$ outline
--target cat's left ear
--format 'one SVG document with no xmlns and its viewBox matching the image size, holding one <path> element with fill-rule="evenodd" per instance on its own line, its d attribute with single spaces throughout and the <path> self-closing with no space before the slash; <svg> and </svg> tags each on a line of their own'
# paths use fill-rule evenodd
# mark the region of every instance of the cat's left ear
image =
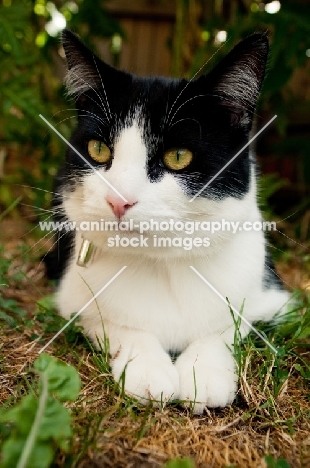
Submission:
<svg viewBox="0 0 310 468">
<path fill-rule="evenodd" d="M 264 77 L 269 47 L 268 40 L 265 33 L 259 34 L 253 34 L 235 46 L 232 50 L 212 71 L 209 75 L 212 83 L 213 92 L 219 99 L 219 103 L 227 108 L 231 115 L 231 119 L 232 125 L 241 126 L 250 126 Z"/>
</svg>

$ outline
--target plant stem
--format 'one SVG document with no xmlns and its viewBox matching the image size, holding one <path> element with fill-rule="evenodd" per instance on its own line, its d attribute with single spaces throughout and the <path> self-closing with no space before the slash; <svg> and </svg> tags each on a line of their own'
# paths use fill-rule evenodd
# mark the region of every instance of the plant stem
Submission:
<svg viewBox="0 0 310 468">
<path fill-rule="evenodd" d="M 22 198 L 21 196 L 12 202 L 12 204 L 2 213 L 1 213 L 0 217 L 0 221 L 15 208 L 18 203 L 22 200 Z"/>
<path fill-rule="evenodd" d="M 40 373 L 40 377 L 42 385 L 42 392 L 40 393 L 39 400 L 38 409 L 30 432 L 28 436 L 23 450 L 20 458 L 16 467 L 17 468 L 26 468 L 27 464 L 35 443 L 41 425 L 48 396 L 48 381 L 47 377 L 44 373 Z"/>
</svg>

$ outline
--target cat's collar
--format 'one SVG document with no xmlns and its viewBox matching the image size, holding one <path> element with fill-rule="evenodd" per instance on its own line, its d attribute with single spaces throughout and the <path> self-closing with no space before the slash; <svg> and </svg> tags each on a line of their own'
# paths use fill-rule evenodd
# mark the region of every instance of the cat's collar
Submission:
<svg viewBox="0 0 310 468">
<path fill-rule="evenodd" d="M 97 251 L 97 250 L 93 243 L 87 239 L 83 238 L 82 237 L 82 242 L 78 255 L 76 263 L 78 266 L 85 267 L 89 267 L 92 262 Z"/>
</svg>

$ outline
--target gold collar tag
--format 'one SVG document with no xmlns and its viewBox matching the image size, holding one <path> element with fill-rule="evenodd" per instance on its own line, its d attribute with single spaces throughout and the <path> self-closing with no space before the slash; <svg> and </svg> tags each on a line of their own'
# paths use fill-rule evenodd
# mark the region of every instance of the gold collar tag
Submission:
<svg viewBox="0 0 310 468">
<path fill-rule="evenodd" d="M 83 239 L 82 242 L 80 250 L 78 256 L 77 261 L 77 265 L 82 267 L 86 267 L 90 265 L 93 259 L 96 249 L 92 243 L 92 242 L 86 239 Z"/>
</svg>

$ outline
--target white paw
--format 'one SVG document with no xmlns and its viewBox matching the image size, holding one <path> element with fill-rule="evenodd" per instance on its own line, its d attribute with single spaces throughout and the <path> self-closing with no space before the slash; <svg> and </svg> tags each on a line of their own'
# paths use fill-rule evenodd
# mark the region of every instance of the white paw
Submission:
<svg viewBox="0 0 310 468">
<path fill-rule="evenodd" d="M 124 376 L 124 384 L 125 392 L 139 399 L 141 403 L 146 404 L 151 400 L 156 406 L 163 406 L 167 401 L 178 397 L 179 389 L 179 376 L 169 356 L 163 352 L 159 356 L 148 353 L 144 351 L 130 352 L 131 357 L 128 358 L 128 353 L 121 350 L 118 356 L 112 362 L 112 370 L 113 376 L 116 381 L 120 381 Z"/>
<path fill-rule="evenodd" d="M 183 404 L 186 406 L 192 406 L 194 413 L 200 414 L 204 411 L 205 407 L 223 407 L 233 402 L 237 388 L 237 378 L 233 359 L 229 350 L 223 345 L 214 347 L 213 352 L 210 352 L 210 346 L 206 346 L 202 344 L 195 344 L 191 345 L 180 355 L 175 364 L 178 371 L 180 380 L 179 399 L 188 402 Z"/>
</svg>

